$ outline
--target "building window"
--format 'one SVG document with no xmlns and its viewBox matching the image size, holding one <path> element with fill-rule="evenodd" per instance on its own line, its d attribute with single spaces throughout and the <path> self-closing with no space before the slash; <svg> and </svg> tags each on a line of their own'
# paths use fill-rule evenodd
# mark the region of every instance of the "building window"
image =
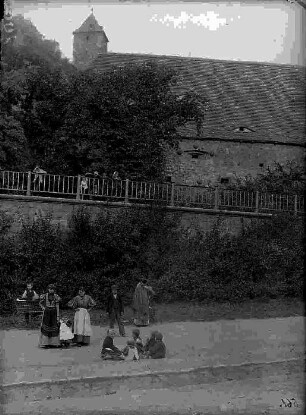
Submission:
<svg viewBox="0 0 306 415">
<path fill-rule="evenodd" d="M 259 167 L 264 167 L 264 163 L 259 163 Z"/>
<path fill-rule="evenodd" d="M 253 132 L 255 131 L 251 129 L 246 127 L 241 126 L 236 128 L 235 127 L 234 132 L 239 132 L 248 133 Z"/>
<path fill-rule="evenodd" d="M 192 153 L 191 155 L 192 159 L 198 159 L 199 158 L 199 154 Z"/>
<path fill-rule="evenodd" d="M 220 179 L 220 183 L 223 184 L 229 184 L 229 178 L 223 177 Z"/>
</svg>

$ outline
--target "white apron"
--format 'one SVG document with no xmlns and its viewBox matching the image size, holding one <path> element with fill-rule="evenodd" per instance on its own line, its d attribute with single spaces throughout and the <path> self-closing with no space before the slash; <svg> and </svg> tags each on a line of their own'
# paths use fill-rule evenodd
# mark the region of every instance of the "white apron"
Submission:
<svg viewBox="0 0 306 415">
<path fill-rule="evenodd" d="M 92 336 L 92 331 L 90 321 L 90 316 L 87 310 L 83 308 L 81 308 L 75 313 L 74 320 L 74 333 L 75 335 L 88 336 Z"/>
</svg>

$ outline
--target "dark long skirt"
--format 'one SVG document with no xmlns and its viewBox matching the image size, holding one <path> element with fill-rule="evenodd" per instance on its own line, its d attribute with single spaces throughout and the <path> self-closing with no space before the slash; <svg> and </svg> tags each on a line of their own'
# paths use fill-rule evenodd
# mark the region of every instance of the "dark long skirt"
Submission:
<svg viewBox="0 0 306 415">
<path fill-rule="evenodd" d="M 39 340 L 39 347 L 54 346 L 60 346 L 60 326 L 57 322 L 57 312 L 55 308 L 46 308 L 43 315 L 41 327 L 41 332 Z"/>
</svg>

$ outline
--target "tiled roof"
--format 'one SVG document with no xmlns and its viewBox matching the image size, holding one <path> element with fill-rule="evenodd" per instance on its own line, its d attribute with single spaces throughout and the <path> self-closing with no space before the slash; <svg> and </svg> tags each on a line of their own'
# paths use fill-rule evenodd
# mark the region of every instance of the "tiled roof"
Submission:
<svg viewBox="0 0 306 415">
<path fill-rule="evenodd" d="M 178 92 L 186 91 L 192 89 L 205 96 L 209 103 L 209 107 L 205 116 L 205 120 L 201 138 L 214 138 L 231 139 L 279 141 L 286 142 L 305 143 L 305 82 L 306 68 L 301 66 L 284 65 L 265 63 L 216 60 L 199 58 L 138 54 L 107 53 L 99 55 L 91 65 L 95 70 L 106 71 L 115 66 L 152 60 L 171 66 L 177 70 L 179 75 L 179 83 Z M 180 133 L 185 136 L 196 137 L 195 127 L 191 124 L 186 128 L 182 129 Z M 243 127 L 247 130 L 239 131 L 239 127 Z"/>
<path fill-rule="evenodd" d="M 90 14 L 87 18 L 82 24 L 79 28 L 74 31 L 73 34 L 80 33 L 99 32 L 103 33 L 105 37 L 105 41 L 108 42 L 110 42 L 109 41 L 104 31 L 102 25 L 101 27 L 93 14 Z"/>
</svg>

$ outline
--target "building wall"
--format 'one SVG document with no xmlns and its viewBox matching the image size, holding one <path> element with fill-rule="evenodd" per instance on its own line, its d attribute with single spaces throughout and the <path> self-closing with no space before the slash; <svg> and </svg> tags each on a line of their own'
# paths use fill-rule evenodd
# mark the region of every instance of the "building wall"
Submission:
<svg viewBox="0 0 306 415">
<path fill-rule="evenodd" d="M 255 176 L 266 171 L 267 166 L 273 166 L 274 162 L 282 163 L 284 164 L 288 161 L 295 161 L 301 165 L 305 164 L 305 148 L 291 146 L 270 144 L 220 141 L 181 139 L 178 150 L 169 152 L 167 169 L 168 175 L 173 177 L 174 181 L 179 184 L 198 185 L 219 184 L 221 178 L 230 178 L 235 176 L 244 177 L 248 175 Z M 196 154 L 200 150 L 206 154 L 200 154 L 198 158 L 192 158 L 192 154 Z"/>
<path fill-rule="evenodd" d="M 107 53 L 107 44 L 104 40 L 103 34 L 99 32 L 92 32 L 90 33 L 78 33 L 74 34 L 73 49 L 73 59 L 76 66 L 80 67 L 87 66 L 97 57 L 99 53 Z"/>
</svg>

